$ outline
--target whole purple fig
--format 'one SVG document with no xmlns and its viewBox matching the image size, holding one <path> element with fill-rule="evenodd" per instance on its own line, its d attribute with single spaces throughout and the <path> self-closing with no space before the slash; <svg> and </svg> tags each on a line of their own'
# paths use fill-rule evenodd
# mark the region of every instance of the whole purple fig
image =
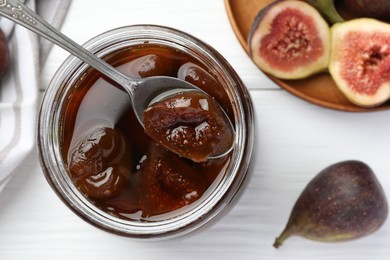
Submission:
<svg viewBox="0 0 390 260">
<path fill-rule="evenodd" d="M 278 248 L 289 237 L 295 235 L 313 240 L 329 242 L 351 240 L 367 235 L 375 231 L 382 226 L 386 219 L 388 214 L 388 204 L 383 190 L 381 186 L 370 167 L 364 163 L 359 161 L 344 161 L 332 165 L 326 168 L 317 175 L 306 187 L 298 199 L 293 209 L 289 220 L 285 229 L 275 242 L 274 247 Z"/>
<path fill-rule="evenodd" d="M 2 30 L 0 28 L 0 77 L 4 75 L 8 69 L 10 61 L 10 57 L 8 45 L 7 40 Z"/>
<path fill-rule="evenodd" d="M 352 13 L 360 17 L 368 17 L 387 20 L 388 22 L 390 19 L 390 1 L 388 0 L 344 0 L 344 4 L 347 9 Z"/>
</svg>

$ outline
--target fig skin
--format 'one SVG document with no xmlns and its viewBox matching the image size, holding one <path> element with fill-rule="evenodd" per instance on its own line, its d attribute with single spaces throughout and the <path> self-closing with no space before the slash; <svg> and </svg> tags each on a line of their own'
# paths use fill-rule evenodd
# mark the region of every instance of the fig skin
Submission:
<svg viewBox="0 0 390 260">
<path fill-rule="evenodd" d="M 359 238 L 372 233 L 380 228 L 386 220 L 388 213 L 388 204 L 383 190 L 372 169 L 366 164 L 360 161 L 351 160 L 337 163 L 330 166 L 321 171 L 306 187 L 295 204 L 286 227 L 282 233 L 275 241 L 274 247 L 279 248 L 288 237 L 295 235 L 317 241 L 328 242 L 345 241 Z"/>
<path fill-rule="evenodd" d="M 10 55 L 6 37 L 5 37 L 4 33 L 0 28 L 0 77 L 1 77 L 8 71 L 10 63 Z"/>
<path fill-rule="evenodd" d="M 390 1 L 388 0 L 344 0 L 344 4 L 348 9 L 350 12 L 360 17 L 367 17 L 390 21 Z"/>
<path fill-rule="evenodd" d="M 281 79 L 302 79 L 327 69 L 329 60 L 331 43 L 329 26 L 316 9 L 305 2 L 300 1 L 280 0 L 270 4 L 258 13 L 253 23 L 248 36 L 248 44 L 251 58 L 258 67 L 263 71 Z"/>
<path fill-rule="evenodd" d="M 360 18 L 333 25 L 331 29 L 332 41 L 332 50 L 329 65 L 329 71 L 337 86 L 346 97 L 353 103 L 362 107 L 372 107 L 377 106 L 387 101 L 390 97 L 390 24 L 385 23 L 371 18 Z"/>
</svg>

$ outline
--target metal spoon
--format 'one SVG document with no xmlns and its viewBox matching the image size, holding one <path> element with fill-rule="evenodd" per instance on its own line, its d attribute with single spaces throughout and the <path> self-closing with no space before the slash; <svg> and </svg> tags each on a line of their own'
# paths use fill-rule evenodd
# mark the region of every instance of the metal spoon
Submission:
<svg viewBox="0 0 390 260">
<path fill-rule="evenodd" d="M 123 74 L 110 65 L 75 42 L 59 31 L 22 3 L 16 0 L 5 0 L 0 2 L 0 15 L 5 17 L 34 32 L 38 34 L 62 48 L 99 71 L 103 74 L 122 86 L 128 93 L 131 99 L 133 109 L 141 125 L 143 125 L 143 112 L 150 104 L 150 102 L 158 96 L 167 91 L 180 93 L 184 90 L 193 90 L 204 91 L 193 85 L 183 80 L 177 78 L 162 76 L 157 76 L 138 79 L 129 77 Z M 209 159 L 214 159 L 225 156 L 233 149 L 233 142 L 231 147 L 221 154 L 210 156 Z M 234 129 L 229 118 L 225 115 L 232 129 Z"/>
</svg>

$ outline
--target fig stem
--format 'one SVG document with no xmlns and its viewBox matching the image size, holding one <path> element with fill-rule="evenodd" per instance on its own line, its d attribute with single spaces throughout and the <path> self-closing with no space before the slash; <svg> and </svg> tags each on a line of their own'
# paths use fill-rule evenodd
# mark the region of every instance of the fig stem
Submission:
<svg viewBox="0 0 390 260">
<path fill-rule="evenodd" d="M 290 237 L 291 233 L 290 229 L 287 226 L 286 229 L 279 235 L 280 236 L 276 238 L 275 241 L 273 245 L 275 248 L 279 248 L 284 242 L 286 239 Z"/>
<path fill-rule="evenodd" d="M 335 7 L 334 0 L 304 0 L 308 3 L 315 8 L 324 16 L 325 16 L 326 20 L 332 24 L 337 23 L 345 21 L 344 20 L 339 14 Z"/>
</svg>

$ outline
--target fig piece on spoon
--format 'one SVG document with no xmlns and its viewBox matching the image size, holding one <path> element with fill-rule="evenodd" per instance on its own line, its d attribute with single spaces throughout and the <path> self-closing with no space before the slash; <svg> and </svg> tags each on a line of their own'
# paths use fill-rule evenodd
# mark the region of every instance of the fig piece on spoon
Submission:
<svg viewBox="0 0 390 260">
<path fill-rule="evenodd" d="M 179 155 L 197 162 L 203 162 L 216 155 L 222 155 L 228 151 L 231 145 L 233 134 L 228 122 L 220 109 L 218 109 L 218 103 L 212 98 L 200 92 L 187 91 L 178 95 L 176 94 L 156 102 L 146 109 L 144 113 L 144 124 L 145 132 L 158 143 Z"/>
<path fill-rule="evenodd" d="M 294 235 L 317 241 L 331 242 L 351 240 L 365 236 L 379 229 L 386 220 L 388 213 L 388 204 L 383 190 L 379 182 L 371 168 L 366 164 L 360 161 L 349 160 L 337 163 L 326 168 L 317 175 L 306 187 L 296 202 L 292 211 L 288 222 L 283 232 L 276 240 L 274 244 L 276 248 L 280 247 L 287 238 Z"/>
</svg>

